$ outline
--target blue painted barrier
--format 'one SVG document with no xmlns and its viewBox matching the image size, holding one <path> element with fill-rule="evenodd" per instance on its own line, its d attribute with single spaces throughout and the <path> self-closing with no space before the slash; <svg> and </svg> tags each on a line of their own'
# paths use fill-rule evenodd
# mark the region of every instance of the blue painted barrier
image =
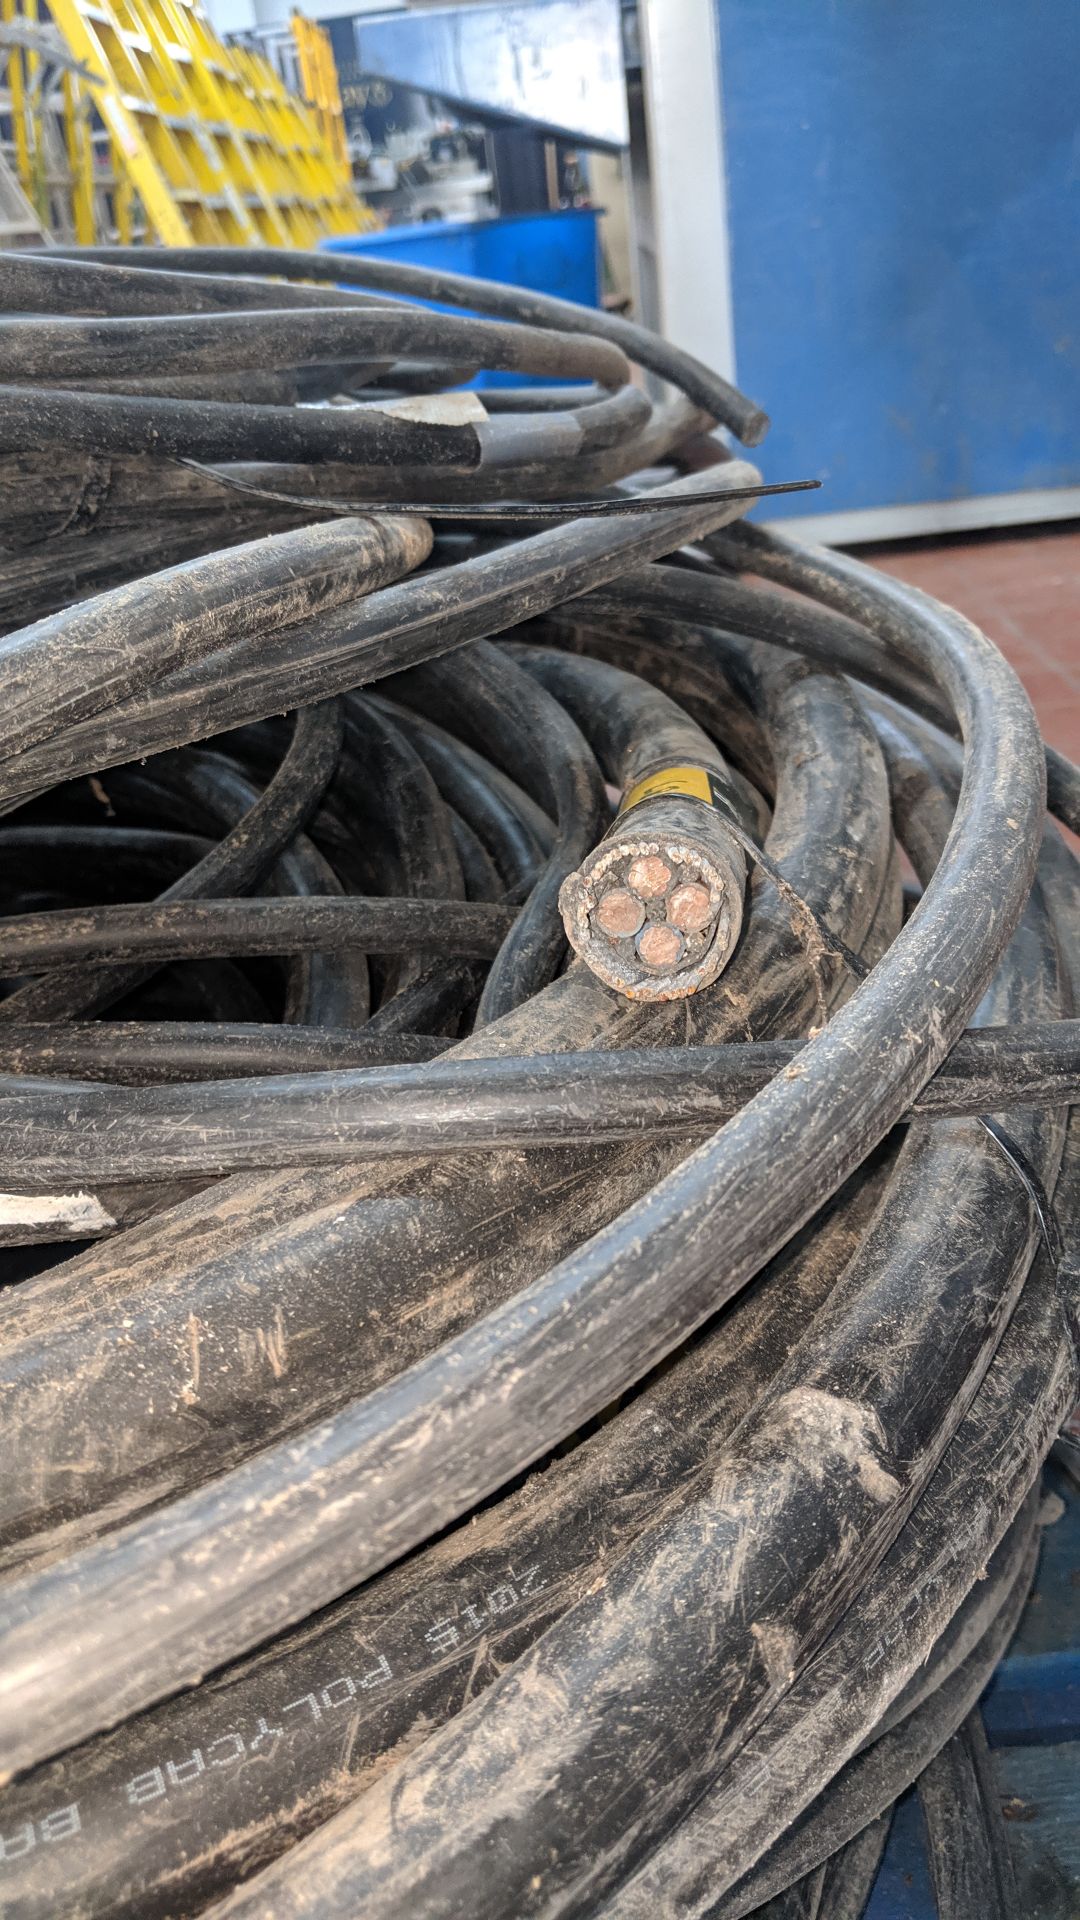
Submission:
<svg viewBox="0 0 1080 1920">
<path fill-rule="evenodd" d="M 375 232 L 325 238 L 323 249 L 344 254 L 374 253 L 409 264 L 520 286 L 595 307 L 601 303 L 597 208 L 508 216 L 472 222 L 431 222 L 410 226 L 391 226 Z M 483 372 L 471 384 L 478 387 L 522 384 L 520 375 Z"/>
</svg>

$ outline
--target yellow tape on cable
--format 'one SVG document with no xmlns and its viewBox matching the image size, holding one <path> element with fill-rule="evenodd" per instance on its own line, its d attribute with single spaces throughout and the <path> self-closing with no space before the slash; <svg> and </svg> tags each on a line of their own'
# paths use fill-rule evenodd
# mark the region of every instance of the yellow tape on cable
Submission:
<svg viewBox="0 0 1080 1920">
<path fill-rule="evenodd" d="M 713 805 L 714 799 L 711 777 L 706 768 L 690 765 L 668 767 L 645 776 L 630 788 L 623 797 L 619 809 L 620 814 L 648 799 L 662 796 L 691 798 Z"/>
</svg>

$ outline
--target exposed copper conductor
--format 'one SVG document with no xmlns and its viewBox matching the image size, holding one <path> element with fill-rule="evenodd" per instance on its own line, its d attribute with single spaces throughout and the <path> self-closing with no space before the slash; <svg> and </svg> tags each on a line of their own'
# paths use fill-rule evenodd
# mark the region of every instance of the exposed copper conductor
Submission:
<svg viewBox="0 0 1080 1920">
<path fill-rule="evenodd" d="M 683 952 L 684 942 L 682 935 L 676 928 L 666 924 L 656 924 L 645 927 L 637 941 L 637 952 L 644 964 L 659 971 L 666 971 L 676 966 Z"/>
<path fill-rule="evenodd" d="M 674 888 L 667 902 L 667 919 L 671 924 L 685 933 L 700 932 L 708 925 L 713 915 L 713 906 L 708 887 L 696 882 L 685 882 Z"/>
<path fill-rule="evenodd" d="M 645 854 L 634 859 L 627 870 L 626 879 L 630 888 L 644 900 L 658 898 L 665 895 L 673 877 L 672 870 L 666 861 L 657 854 Z"/>
<path fill-rule="evenodd" d="M 645 910 L 643 902 L 625 887 L 615 887 L 603 896 L 595 909 L 594 918 L 604 933 L 616 938 L 632 936 L 640 930 L 645 918 Z"/>
</svg>

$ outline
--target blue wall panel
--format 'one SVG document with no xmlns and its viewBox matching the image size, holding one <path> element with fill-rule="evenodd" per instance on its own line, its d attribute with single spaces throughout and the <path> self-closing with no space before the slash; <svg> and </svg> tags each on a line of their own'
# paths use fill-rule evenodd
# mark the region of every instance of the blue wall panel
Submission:
<svg viewBox="0 0 1080 1920">
<path fill-rule="evenodd" d="M 770 475 L 823 475 L 822 512 L 1080 484 L 1080 2 L 1070 0 L 717 0 L 738 383 L 768 407 L 776 424 L 767 444 Z M 806 512 L 805 500 L 770 503 L 769 516 Z"/>
</svg>

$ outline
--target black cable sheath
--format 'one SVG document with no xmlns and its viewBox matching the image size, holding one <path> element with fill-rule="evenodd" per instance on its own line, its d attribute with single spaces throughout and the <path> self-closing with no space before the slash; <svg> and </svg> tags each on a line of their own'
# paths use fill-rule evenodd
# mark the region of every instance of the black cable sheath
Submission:
<svg viewBox="0 0 1080 1920">
<path fill-rule="evenodd" d="M 654 1133 L 696 1136 L 727 1120 L 779 1075 L 798 1074 L 798 1042 L 448 1061 L 437 1067 L 365 1064 L 329 1072 L 312 1046 L 302 1077 L 282 1078 L 268 1062 L 258 1082 L 247 1084 L 237 1064 L 227 1084 L 192 1084 L 120 1093 L 78 1086 L 83 1066 L 76 1038 L 52 1044 L 48 1029 L 19 1028 L 0 1038 L 0 1140 L 10 1153 L 19 1140 L 31 1160 L 26 1175 L 44 1187 L 65 1175 L 86 1180 L 152 1178 L 292 1165 L 335 1165 L 363 1154 L 392 1156 L 595 1143 Z M 447 902 L 424 914 L 420 902 L 369 902 L 298 901 L 298 913 L 222 913 L 234 903 L 219 901 L 184 920 L 189 953 L 285 951 L 295 942 L 317 951 L 354 939 L 376 952 L 428 939 L 449 951 L 491 953 L 504 924 L 496 910 L 483 917 Z M 1004 1105 L 1054 1108 L 1080 1101 L 1080 1020 L 978 1030 L 962 1037 L 903 1117 L 979 1115 Z M 92 1079 L 136 1080 L 144 1070 L 159 1078 L 163 1049 L 136 1030 L 114 1036 L 111 1056 L 91 1028 L 83 1038 Z M 117 952 L 172 957 L 180 945 L 159 916 L 155 936 Z M 58 1082 L 46 1090 L 11 1079 L 36 1072 Z M 342 1051 L 364 1052 L 363 1031 L 337 1039 Z"/>
<path fill-rule="evenodd" d="M 622 317 L 362 255 L 203 248 L 74 250 L 0 258 L 0 1686 L 0 1905 L 23 1919 L 168 1920 L 181 1912 L 276 1920 L 594 1920 L 594 1916 L 854 1920 L 871 1886 L 896 1798 L 921 1780 L 942 1910 L 1008 1913 L 1013 1896 L 974 1706 L 1031 1584 L 1040 1466 L 1077 1394 L 1080 1048 L 1076 856 L 1045 815 L 1080 824 L 1080 773 L 1046 749 L 1015 675 L 969 622 L 896 580 L 740 519 L 760 494 L 804 485 L 731 458 L 710 427 L 759 442 L 765 415 L 723 379 Z M 463 388 L 490 367 L 515 386 Z"/>
</svg>

